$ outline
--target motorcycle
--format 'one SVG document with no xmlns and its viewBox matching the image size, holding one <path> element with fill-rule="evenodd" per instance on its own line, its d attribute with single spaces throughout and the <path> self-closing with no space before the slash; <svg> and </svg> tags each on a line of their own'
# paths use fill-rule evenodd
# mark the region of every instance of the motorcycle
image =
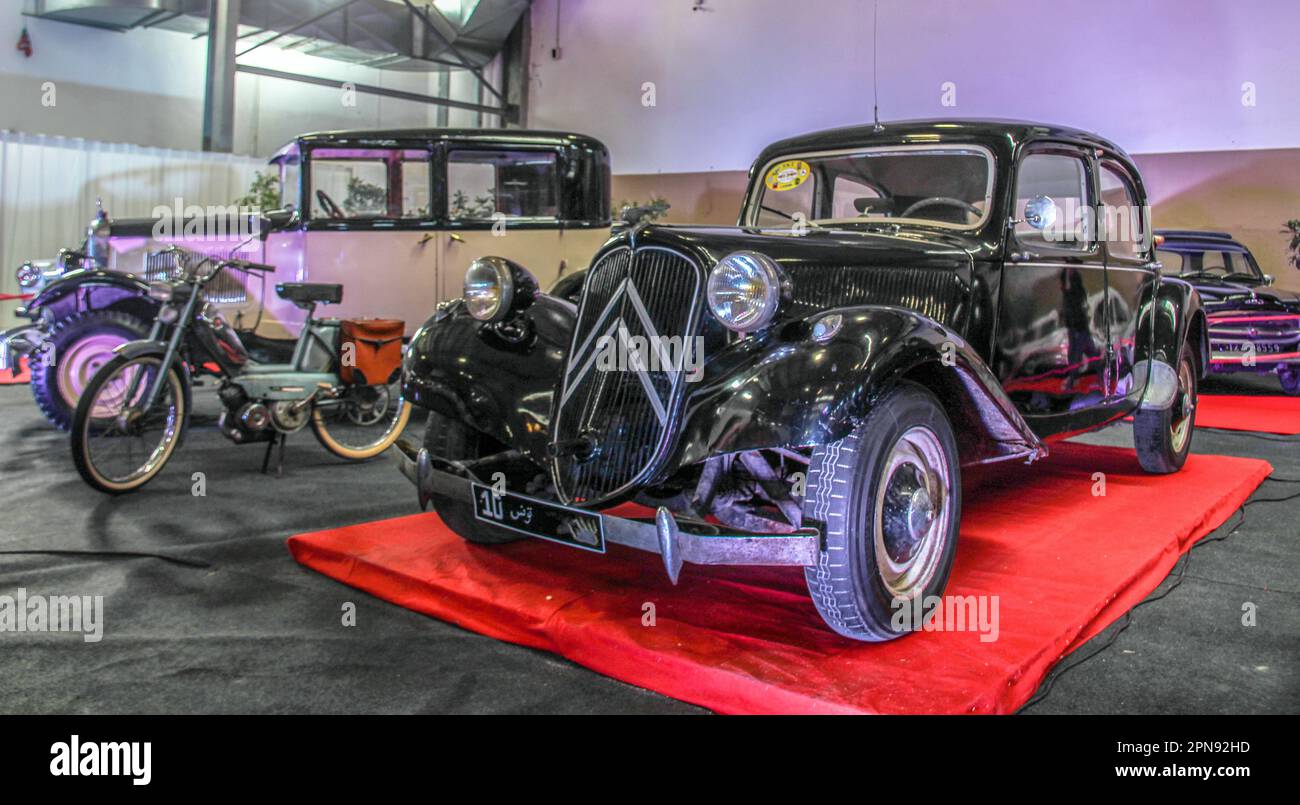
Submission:
<svg viewBox="0 0 1300 805">
<path fill-rule="evenodd" d="M 218 378 L 218 393 L 224 409 L 218 422 L 222 433 L 236 443 L 267 442 L 262 468 L 264 472 L 278 443 L 282 468 L 284 439 L 310 424 L 318 440 L 331 453 L 354 462 L 379 456 L 396 441 L 410 418 L 410 407 L 401 396 L 396 374 L 373 385 L 342 382 L 339 320 L 314 318 L 317 304 L 336 304 L 342 300 L 341 284 L 283 283 L 276 286 L 278 295 L 308 313 L 289 364 L 264 364 L 251 359 L 238 335 L 204 299 L 204 289 L 223 269 L 232 268 L 263 275 L 275 272 L 275 267 L 236 259 L 202 258 L 176 250 L 178 280 L 150 283 L 148 295 L 162 304 L 148 339 L 124 343 L 92 377 L 78 403 L 72 422 L 72 453 L 77 470 L 87 484 L 109 495 L 136 491 L 158 475 L 179 446 L 190 418 L 192 375 L 199 369 Z"/>
</svg>

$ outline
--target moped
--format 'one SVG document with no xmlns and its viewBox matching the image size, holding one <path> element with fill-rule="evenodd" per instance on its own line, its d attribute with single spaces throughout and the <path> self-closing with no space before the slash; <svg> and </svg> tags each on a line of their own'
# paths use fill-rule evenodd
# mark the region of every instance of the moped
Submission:
<svg viewBox="0 0 1300 805">
<path fill-rule="evenodd" d="M 237 259 L 202 257 L 176 249 L 176 280 L 150 283 L 149 296 L 162 303 L 148 339 L 124 343 L 92 377 L 78 403 L 72 425 L 72 455 L 79 474 L 90 486 L 112 495 L 135 491 L 157 476 L 178 448 L 190 419 L 193 376 L 199 369 L 216 377 L 223 410 L 218 423 L 223 433 L 235 443 L 267 442 L 263 472 L 277 443 L 283 449 L 285 437 L 310 425 L 321 444 L 333 454 L 354 462 L 377 457 L 395 442 L 409 420 L 410 410 L 396 382 L 365 385 L 343 383 L 340 374 L 340 321 L 315 318 L 316 304 L 337 304 L 343 299 L 341 284 L 283 283 L 275 286 L 279 296 L 307 312 L 289 364 L 263 364 L 251 359 L 239 336 L 204 299 L 204 288 L 227 267 L 265 276 L 275 267 Z"/>
</svg>

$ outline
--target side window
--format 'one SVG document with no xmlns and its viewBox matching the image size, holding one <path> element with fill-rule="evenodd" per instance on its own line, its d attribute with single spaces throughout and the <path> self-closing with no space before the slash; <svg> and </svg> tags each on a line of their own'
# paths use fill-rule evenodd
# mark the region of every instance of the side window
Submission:
<svg viewBox="0 0 1300 805">
<path fill-rule="evenodd" d="M 558 158 L 556 152 L 540 151 L 495 151 L 463 149 L 450 151 L 447 170 L 448 189 L 447 206 L 451 220 L 490 220 L 499 212 L 509 218 L 531 218 L 556 219 L 559 215 L 559 191 Z"/>
<path fill-rule="evenodd" d="M 280 161 L 280 186 L 279 201 L 281 209 L 297 210 L 299 202 L 301 172 L 300 159 L 296 150 Z"/>
<path fill-rule="evenodd" d="M 314 156 L 311 163 L 312 181 L 311 209 L 313 218 L 371 218 L 384 216 L 387 212 L 387 169 L 383 159 L 342 159 Z"/>
<path fill-rule="evenodd" d="M 1047 152 L 1029 154 L 1021 160 L 1017 176 L 1015 218 L 1015 235 L 1021 244 L 1030 248 L 1043 247 L 1054 249 L 1086 251 L 1095 237 L 1091 229 L 1091 216 L 1085 214 L 1089 203 L 1088 174 L 1084 160 L 1078 156 Z M 1030 205 L 1032 213 L 1037 217 L 1039 226 L 1034 226 L 1026 215 L 1026 205 Z"/>
<path fill-rule="evenodd" d="M 1126 176 L 1111 164 L 1102 161 L 1100 180 L 1102 225 L 1109 255 L 1122 258 L 1141 259 L 1146 256 L 1144 246 L 1146 242 L 1142 209 L 1138 205 L 1135 192 Z"/>
<path fill-rule="evenodd" d="M 431 152 L 423 149 L 398 150 L 327 148 L 313 150 L 311 158 L 311 191 L 310 206 L 312 219 L 356 220 L 361 219 L 415 219 L 428 217 L 431 188 Z M 390 176 L 397 185 L 390 186 Z"/>
<path fill-rule="evenodd" d="M 426 151 L 408 151 L 403 154 L 401 164 L 401 214 L 403 218 L 426 219 L 430 214 L 430 208 L 432 177 L 432 167 L 431 154 Z"/>
</svg>

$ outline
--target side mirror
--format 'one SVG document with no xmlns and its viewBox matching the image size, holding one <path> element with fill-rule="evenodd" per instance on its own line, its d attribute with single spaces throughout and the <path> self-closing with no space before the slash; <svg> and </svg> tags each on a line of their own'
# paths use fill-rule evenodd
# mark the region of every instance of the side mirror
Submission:
<svg viewBox="0 0 1300 805">
<path fill-rule="evenodd" d="M 262 212 L 260 216 L 261 232 L 263 239 L 271 231 L 285 228 L 295 222 L 297 218 L 297 211 L 291 208 L 272 210 Z"/>
<path fill-rule="evenodd" d="M 1049 197 L 1042 194 L 1026 202 L 1024 209 L 1024 221 L 1033 228 L 1039 230 L 1047 229 L 1055 223 L 1057 216 L 1057 208 L 1054 201 Z"/>
</svg>

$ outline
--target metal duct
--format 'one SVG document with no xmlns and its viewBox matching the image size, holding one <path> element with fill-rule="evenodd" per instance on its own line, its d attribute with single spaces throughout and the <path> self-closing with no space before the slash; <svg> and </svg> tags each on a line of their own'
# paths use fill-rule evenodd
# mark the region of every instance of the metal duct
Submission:
<svg viewBox="0 0 1300 805">
<path fill-rule="evenodd" d="M 464 62 L 481 69 L 499 53 L 519 19 L 528 10 L 531 0 L 414 0 L 414 5 L 436 30 L 432 30 L 401 0 L 243 0 L 240 18 L 240 52 L 263 43 L 312 55 L 378 68 L 427 71 L 462 67 Z M 119 31 L 154 27 L 197 35 L 206 35 L 208 0 L 26 0 L 25 15 Z"/>
</svg>

